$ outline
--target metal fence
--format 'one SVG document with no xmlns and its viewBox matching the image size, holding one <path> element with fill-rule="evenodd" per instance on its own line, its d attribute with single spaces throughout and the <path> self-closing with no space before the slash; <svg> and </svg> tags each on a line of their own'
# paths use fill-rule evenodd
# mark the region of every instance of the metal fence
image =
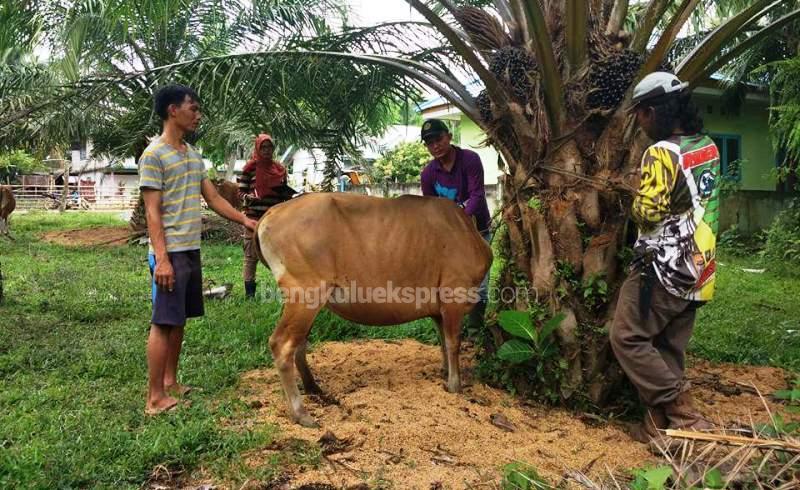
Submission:
<svg viewBox="0 0 800 490">
<path fill-rule="evenodd" d="M 125 210 L 135 208 L 138 200 L 139 192 L 138 188 L 132 188 L 112 186 L 78 185 L 70 185 L 66 200 L 66 209 L 98 210 Z M 25 210 L 44 209 L 58 209 L 61 203 L 64 190 L 63 186 L 53 185 L 42 186 L 18 185 L 10 185 L 16 199 L 16 208 Z"/>
</svg>

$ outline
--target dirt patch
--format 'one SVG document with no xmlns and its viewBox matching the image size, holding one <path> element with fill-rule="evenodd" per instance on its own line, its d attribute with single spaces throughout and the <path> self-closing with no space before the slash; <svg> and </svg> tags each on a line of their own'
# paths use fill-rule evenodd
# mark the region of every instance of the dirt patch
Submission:
<svg viewBox="0 0 800 490">
<path fill-rule="evenodd" d="M 126 244 L 130 234 L 130 229 L 126 226 L 117 226 L 113 227 L 96 227 L 81 229 L 47 232 L 41 235 L 42 240 L 60 245 L 77 247 L 100 246 L 120 246 Z"/>
<path fill-rule="evenodd" d="M 272 368 L 244 374 L 240 397 L 256 409 L 256 418 L 240 421 L 243 428 L 263 423 L 276 424 L 282 429 L 278 441 L 248 455 L 248 463 L 257 467 L 276 457 L 284 446 L 304 442 L 317 447 L 323 456 L 318 469 L 303 465 L 289 466 L 284 488 L 310 488 L 311 483 L 330 485 L 334 488 L 481 488 L 490 488 L 501 479 L 500 467 L 517 460 L 530 464 L 552 482 L 559 482 L 567 469 L 582 470 L 599 481 L 607 478 L 609 470 L 618 474 L 656 459 L 643 446 L 628 439 L 620 424 L 600 422 L 568 411 L 527 404 L 502 391 L 474 382 L 471 373 L 471 359 L 464 355 L 466 389 L 462 394 L 447 394 L 440 377 L 441 361 L 439 348 L 409 341 L 328 342 L 309 354 L 309 362 L 320 384 L 334 400 L 304 396 L 307 407 L 323 426 L 319 429 L 306 429 L 289 422 L 277 372 Z M 744 366 L 718 365 L 695 361 L 689 371 L 700 408 L 713 419 L 729 427 L 767 419 L 765 406 L 749 385 L 754 384 L 765 396 L 786 386 L 785 375 L 780 369 Z M 781 405 L 766 401 L 773 413 L 781 410 Z"/>
<path fill-rule="evenodd" d="M 727 364 L 715 364 L 701 360 L 694 360 L 688 370 L 688 378 L 692 385 L 692 391 L 704 413 L 715 423 L 726 427 L 751 426 L 753 422 L 768 422 L 769 416 L 765 404 L 772 413 L 780 413 L 788 419 L 796 418 L 783 413 L 784 406 L 770 397 L 775 391 L 785 389 L 789 386 L 792 377 L 782 369 L 769 367 Z"/>
</svg>

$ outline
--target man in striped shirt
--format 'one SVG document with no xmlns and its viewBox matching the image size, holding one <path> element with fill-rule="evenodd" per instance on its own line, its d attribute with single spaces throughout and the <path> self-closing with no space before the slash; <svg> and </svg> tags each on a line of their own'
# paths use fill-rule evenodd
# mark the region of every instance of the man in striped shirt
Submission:
<svg viewBox="0 0 800 490">
<path fill-rule="evenodd" d="M 203 306 L 200 243 L 202 229 L 201 212 L 201 195 L 212 209 L 221 216 L 252 229 L 258 224 L 235 209 L 221 197 L 207 177 L 201 155 L 190 145 L 184 141 L 185 136 L 195 131 L 201 117 L 199 97 L 191 88 L 179 85 L 170 85 L 160 89 L 155 97 L 155 111 L 163 121 L 163 133 L 151 142 L 139 159 L 140 186 L 145 206 L 150 243 L 149 248 L 149 261 L 152 278 L 152 292 L 153 310 L 147 349 L 149 386 L 145 412 L 154 415 L 176 407 L 179 401 L 173 397 L 183 395 L 189 391 L 188 387 L 177 384 L 177 368 L 187 318 L 202 316 L 204 312 Z"/>
</svg>

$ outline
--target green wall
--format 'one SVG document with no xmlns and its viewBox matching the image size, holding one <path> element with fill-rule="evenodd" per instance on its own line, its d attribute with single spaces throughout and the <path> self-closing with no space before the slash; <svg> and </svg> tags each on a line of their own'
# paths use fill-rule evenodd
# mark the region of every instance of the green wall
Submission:
<svg viewBox="0 0 800 490">
<path fill-rule="evenodd" d="M 769 135 L 767 101 L 746 101 L 739 109 L 737 113 L 723 109 L 719 96 L 696 95 L 695 99 L 700 109 L 707 131 L 712 134 L 737 135 L 741 138 L 741 154 L 744 161 L 741 170 L 741 190 L 775 191 L 775 181 L 770 173 L 775 167 L 775 154 Z M 469 118 L 462 116 L 460 124 L 461 146 L 475 151 L 480 155 L 484 165 L 486 184 L 496 184 L 500 173 L 497 165 L 497 152 L 491 147 L 480 147 L 485 137 L 482 130 Z"/>
<path fill-rule="evenodd" d="M 485 135 L 481 128 L 468 118 L 463 116 L 461 117 L 460 128 L 461 147 L 475 151 L 480 155 L 484 169 L 484 180 L 486 184 L 496 184 L 500 175 L 500 171 L 497 164 L 498 160 L 498 153 L 491 147 L 482 147 L 482 144 L 485 139 Z"/>
<path fill-rule="evenodd" d="M 711 134 L 739 135 L 741 139 L 741 153 L 743 161 L 741 172 L 742 176 L 740 182 L 742 190 L 751 190 L 774 191 L 776 186 L 775 179 L 769 172 L 775 168 L 775 153 L 770 139 L 768 121 L 768 101 L 746 101 L 738 110 L 738 114 L 731 110 L 723 108 L 719 98 L 706 96 L 695 96 L 695 100 L 699 107 L 703 118 L 706 130 Z"/>
</svg>

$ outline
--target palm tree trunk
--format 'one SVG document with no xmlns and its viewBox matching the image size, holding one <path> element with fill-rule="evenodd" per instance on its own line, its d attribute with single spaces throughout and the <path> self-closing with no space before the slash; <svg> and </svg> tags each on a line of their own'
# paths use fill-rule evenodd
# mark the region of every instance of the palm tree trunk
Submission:
<svg viewBox="0 0 800 490">
<path fill-rule="evenodd" d="M 620 258 L 627 243 L 627 226 L 631 197 L 621 189 L 626 178 L 635 169 L 646 142 L 626 129 L 630 122 L 623 114 L 610 120 L 605 132 L 598 136 L 576 132 L 573 137 L 561 141 L 546 162 L 535 164 L 518 160 L 509 162 L 510 173 L 504 180 L 503 222 L 508 233 L 503 245 L 508 271 L 501 271 L 499 291 L 518 290 L 519 276 L 525 277 L 530 292 L 523 297 L 501 297 L 498 309 L 532 310 L 545 309 L 551 317 L 561 312 L 566 316 L 556 331 L 562 362 L 561 370 L 552 376 L 552 386 L 543 387 L 526 378 L 531 369 L 519 370 L 515 383 L 518 389 L 555 392 L 568 404 L 603 406 L 619 388 L 623 377 L 609 346 L 608 330 L 614 314 L 616 295 L 625 276 L 625 264 Z M 494 340 L 498 349 L 504 338 Z"/>
<path fill-rule="evenodd" d="M 236 159 L 236 154 L 230 154 L 227 158 L 227 166 L 225 176 L 225 181 L 231 181 L 234 175 Z"/>
</svg>

